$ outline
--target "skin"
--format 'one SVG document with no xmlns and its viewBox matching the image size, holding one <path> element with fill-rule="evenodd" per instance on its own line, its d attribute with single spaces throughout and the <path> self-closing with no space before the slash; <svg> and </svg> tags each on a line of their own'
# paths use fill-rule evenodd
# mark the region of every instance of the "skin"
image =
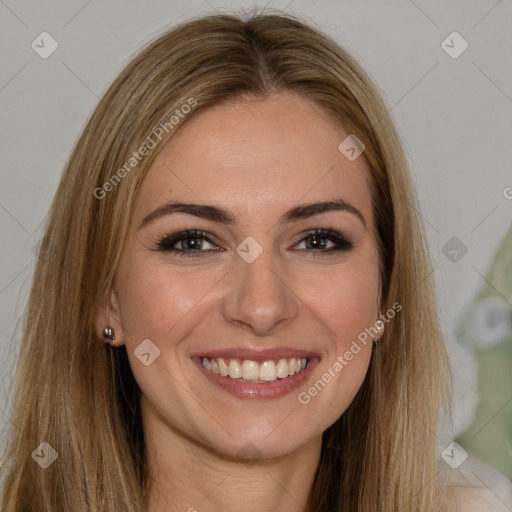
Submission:
<svg viewBox="0 0 512 512">
<path fill-rule="evenodd" d="M 220 105 L 204 110 L 184 124 L 154 160 L 136 198 L 130 229 L 120 262 L 108 320 L 104 311 L 98 318 L 98 331 L 109 323 L 116 330 L 116 344 L 125 344 L 133 372 L 141 390 L 143 423 L 153 479 L 149 511 L 250 511 L 268 510 L 303 511 L 319 460 L 322 433 L 340 417 L 354 398 L 366 375 L 371 353 L 371 340 L 306 406 L 298 402 L 297 394 L 307 389 L 347 351 L 356 336 L 379 319 L 379 282 L 377 249 L 367 166 L 363 156 L 351 162 L 337 148 L 348 133 L 330 123 L 318 108 L 293 93 L 279 93 L 268 98 Z M 281 398 L 269 400 L 238 399 L 210 383 L 191 360 L 191 353 L 239 345 L 254 349 L 288 347 L 317 352 L 322 358 L 305 385 Z M 143 218 L 170 199 L 221 206 L 231 211 L 238 221 L 231 226 L 182 213 L 167 215 L 139 228 Z M 213 245 L 204 241 L 199 257 L 187 257 L 155 250 L 161 237 L 194 228 L 211 234 Z M 284 212 L 299 204 L 326 201 L 340 197 L 361 211 L 367 226 L 352 212 L 330 211 L 281 226 L 277 221 Z M 311 238 L 301 241 L 310 229 L 332 229 L 351 238 L 356 246 L 350 250 L 329 253 L 310 246 Z M 264 249 L 261 255 L 250 265 L 239 256 L 235 248 L 249 235 Z M 161 352 L 150 366 L 143 365 L 133 352 L 144 339 L 151 339 Z M 253 444 L 258 460 L 248 464 L 237 456 L 248 441 Z M 330 249 L 336 244 L 324 239 Z M 222 251 L 206 252 L 218 246 Z"/>
</svg>

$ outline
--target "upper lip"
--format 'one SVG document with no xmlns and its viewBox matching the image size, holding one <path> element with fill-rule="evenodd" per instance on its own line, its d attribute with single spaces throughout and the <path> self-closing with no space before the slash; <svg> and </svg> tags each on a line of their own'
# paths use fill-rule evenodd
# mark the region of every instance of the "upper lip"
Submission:
<svg viewBox="0 0 512 512">
<path fill-rule="evenodd" d="M 201 352 L 197 352 L 191 355 L 192 358 L 197 357 L 214 358 L 218 358 L 222 357 L 231 359 L 250 360 L 260 362 L 278 359 L 297 358 L 304 359 L 302 358 L 310 359 L 316 357 L 320 358 L 318 354 L 313 352 L 284 347 L 279 347 L 271 349 L 258 350 L 236 347 L 231 348 L 219 349 Z"/>
</svg>

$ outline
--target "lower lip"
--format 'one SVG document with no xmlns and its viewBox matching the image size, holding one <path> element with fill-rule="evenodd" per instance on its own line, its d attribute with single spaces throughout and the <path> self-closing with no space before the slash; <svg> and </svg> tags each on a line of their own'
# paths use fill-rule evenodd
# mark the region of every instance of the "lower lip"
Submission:
<svg viewBox="0 0 512 512">
<path fill-rule="evenodd" d="M 266 383 L 260 383 L 242 382 L 226 377 L 214 373 L 204 367 L 201 358 L 193 358 L 200 371 L 214 384 L 236 397 L 248 399 L 273 399 L 278 398 L 290 393 L 295 390 L 307 380 L 315 366 L 319 363 L 319 358 L 311 358 L 307 367 L 300 372 L 291 376 Z"/>
</svg>

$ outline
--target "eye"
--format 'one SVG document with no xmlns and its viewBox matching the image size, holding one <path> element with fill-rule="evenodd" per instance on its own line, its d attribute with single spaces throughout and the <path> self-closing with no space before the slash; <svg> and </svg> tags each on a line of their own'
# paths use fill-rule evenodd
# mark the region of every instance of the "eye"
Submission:
<svg viewBox="0 0 512 512">
<path fill-rule="evenodd" d="M 298 245 L 305 243 L 307 250 L 319 249 L 312 252 L 328 253 L 342 251 L 350 251 L 355 245 L 352 239 L 333 230 L 329 229 L 317 229 L 309 232 L 301 239 Z M 329 243 L 332 243 L 331 247 L 327 247 Z"/>
<path fill-rule="evenodd" d="M 196 230 L 188 230 L 165 237 L 158 242 L 158 249 L 165 252 L 173 252 L 178 255 L 183 256 L 197 256 L 200 254 L 192 254 L 194 253 L 209 252 L 213 250 L 217 251 L 218 247 L 214 245 L 214 242 L 209 238 L 208 233 Z M 216 249 L 207 248 L 207 251 L 203 250 L 205 243 L 212 245 Z"/>
<path fill-rule="evenodd" d="M 199 256 L 203 253 L 217 252 L 221 250 L 213 241 L 207 232 L 196 230 L 187 230 L 163 238 L 158 242 L 157 249 L 164 252 L 171 252 L 180 256 L 190 256 L 194 257 Z M 300 251 L 306 251 L 314 253 L 328 253 L 351 250 L 355 245 L 352 239 L 337 232 L 331 229 L 316 229 L 310 231 L 303 236 L 295 247 L 301 244 L 306 244 L 306 249 L 293 249 Z"/>
</svg>

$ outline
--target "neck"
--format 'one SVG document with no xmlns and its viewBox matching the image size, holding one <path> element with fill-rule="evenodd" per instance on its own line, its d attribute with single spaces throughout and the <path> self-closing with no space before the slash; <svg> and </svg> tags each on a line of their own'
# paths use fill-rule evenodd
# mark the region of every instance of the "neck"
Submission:
<svg viewBox="0 0 512 512">
<path fill-rule="evenodd" d="M 260 512 L 264 510 L 280 510 L 288 512 L 304 512 L 312 486 L 321 451 L 321 434 L 293 452 L 277 458 L 242 461 L 224 457 L 178 432 L 156 416 L 151 415 L 145 419 L 144 429 L 150 474 L 150 486 L 147 512 L 233 512 L 242 510 L 246 512 Z"/>
</svg>

